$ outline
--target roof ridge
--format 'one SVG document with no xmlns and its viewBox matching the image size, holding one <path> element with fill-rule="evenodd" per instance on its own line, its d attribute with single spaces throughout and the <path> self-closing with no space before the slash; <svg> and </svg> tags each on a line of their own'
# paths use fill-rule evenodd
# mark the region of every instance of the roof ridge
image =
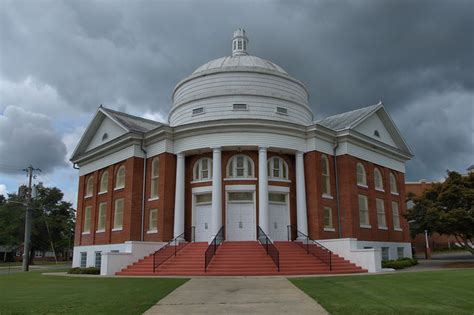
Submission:
<svg viewBox="0 0 474 315">
<path fill-rule="evenodd" d="M 138 116 L 115 110 L 102 106 L 101 108 L 105 110 L 114 114 L 122 115 L 127 117 L 140 120 L 145 121 L 152 123 L 158 124 L 162 124 L 162 123 L 157 121 L 145 118 Z"/>
</svg>

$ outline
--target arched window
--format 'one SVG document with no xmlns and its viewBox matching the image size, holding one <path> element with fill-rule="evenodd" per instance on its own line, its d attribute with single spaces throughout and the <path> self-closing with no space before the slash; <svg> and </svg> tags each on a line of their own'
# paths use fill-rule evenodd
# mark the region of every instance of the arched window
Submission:
<svg viewBox="0 0 474 315">
<path fill-rule="evenodd" d="M 380 170 L 377 168 L 375 168 L 374 171 L 374 177 L 375 189 L 382 191 L 384 190 L 383 185 L 383 179 Z"/>
<path fill-rule="evenodd" d="M 253 163 L 249 156 L 243 155 L 234 155 L 230 160 L 228 164 L 227 171 L 227 177 L 232 178 L 250 178 L 254 176 Z"/>
<path fill-rule="evenodd" d="M 194 164 L 193 179 L 194 181 L 198 181 L 211 180 L 212 178 L 212 159 L 210 158 L 201 158 Z"/>
<path fill-rule="evenodd" d="M 94 181 L 93 176 L 91 176 L 87 179 L 86 188 L 86 192 L 85 197 L 91 197 L 93 195 Z"/>
<path fill-rule="evenodd" d="M 360 163 L 357 163 L 357 167 L 356 165 L 357 171 L 357 183 L 358 185 L 367 186 L 366 174 L 364 166 Z"/>
<path fill-rule="evenodd" d="M 108 171 L 104 171 L 102 174 L 101 178 L 100 185 L 99 193 L 106 193 L 108 190 L 108 183 L 109 175 Z"/>
<path fill-rule="evenodd" d="M 151 183 L 150 188 L 151 186 L 150 198 L 157 198 L 158 196 L 158 184 L 159 172 L 158 168 L 159 164 L 159 159 L 160 158 L 156 157 L 152 160 L 151 165 Z"/>
<path fill-rule="evenodd" d="M 123 165 L 119 167 L 116 174 L 115 189 L 125 188 L 125 166 Z"/>
<path fill-rule="evenodd" d="M 329 161 L 326 155 L 322 155 L 321 160 L 322 171 L 323 185 L 323 195 L 327 195 L 329 196 L 331 195 L 330 182 L 330 178 Z"/>
<path fill-rule="evenodd" d="M 396 179 L 395 175 L 392 173 L 390 173 L 390 189 L 391 193 L 396 194 L 398 194 Z"/>
<path fill-rule="evenodd" d="M 267 164 L 267 168 L 268 176 L 271 179 L 288 179 L 288 168 L 286 163 L 282 158 L 278 157 L 273 157 L 268 160 Z"/>
</svg>

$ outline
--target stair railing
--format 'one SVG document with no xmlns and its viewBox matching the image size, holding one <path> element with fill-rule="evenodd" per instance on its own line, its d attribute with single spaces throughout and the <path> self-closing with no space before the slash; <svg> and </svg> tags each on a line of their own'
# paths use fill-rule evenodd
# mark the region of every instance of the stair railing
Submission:
<svg viewBox="0 0 474 315">
<path fill-rule="evenodd" d="M 268 256 L 269 255 L 270 256 L 277 268 L 278 272 L 280 271 L 280 267 L 279 252 L 278 250 L 272 241 L 265 233 L 261 228 L 260 226 L 257 226 L 258 236 L 258 240 L 260 243 L 264 248 Z"/>
<path fill-rule="evenodd" d="M 225 230 L 223 225 L 210 243 L 205 253 L 205 262 L 204 271 L 207 272 L 207 268 L 210 263 L 215 255 L 218 248 L 222 243 L 224 240 L 224 232 Z"/>
<path fill-rule="evenodd" d="M 333 252 L 318 242 L 309 238 L 309 236 L 299 231 L 296 227 L 292 225 L 287 226 L 288 241 L 292 241 L 291 236 L 292 232 L 296 231 L 297 240 L 296 241 L 307 253 L 313 255 L 327 265 L 328 265 L 330 272 L 332 269 L 332 260 Z"/>
<path fill-rule="evenodd" d="M 157 268 L 171 257 L 176 256 L 177 254 L 183 247 L 191 242 L 194 242 L 195 228 L 196 227 L 192 226 L 186 230 L 182 233 L 169 241 L 162 247 L 153 253 L 153 272 L 154 274 Z M 170 250 L 170 246 L 174 246 L 174 250 Z M 187 235 L 189 242 L 185 241 Z M 185 244 L 184 246 L 180 246 L 181 244 Z"/>
</svg>

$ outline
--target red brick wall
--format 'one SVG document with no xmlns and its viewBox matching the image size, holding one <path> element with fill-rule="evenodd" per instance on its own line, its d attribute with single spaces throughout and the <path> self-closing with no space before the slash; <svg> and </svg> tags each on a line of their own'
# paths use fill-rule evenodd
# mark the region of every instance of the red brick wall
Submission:
<svg viewBox="0 0 474 315">
<path fill-rule="evenodd" d="M 337 156 L 340 203 L 340 209 L 342 233 L 342 237 L 352 237 L 360 240 L 375 241 L 409 241 L 409 232 L 408 225 L 403 216 L 406 207 L 405 200 L 404 174 L 348 155 Z M 326 199 L 322 197 L 322 186 L 321 153 L 314 151 L 305 154 L 305 173 L 308 215 L 308 226 L 310 237 L 315 239 L 336 238 L 337 234 L 338 227 L 335 180 L 333 156 L 328 155 L 330 167 L 331 185 L 331 192 L 333 199 Z M 360 228 L 359 221 L 358 194 L 367 195 L 368 201 L 369 217 L 371 228 Z M 383 199 L 388 230 L 378 229 L 376 207 L 376 198 Z M 323 206 L 328 206 L 332 207 L 333 222 L 336 232 L 326 232 L 323 228 Z M 360 161 L 365 167 L 367 179 L 367 188 L 361 187 L 357 185 L 356 165 Z M 400 217 L 400 224 L 402 231 L 393 230 L 392 209 L 392 201 L 398 202 Z M 379 168 L 383 176 L 384 192 L 375 191 L 373 171 L 375 167 Z M 390 171 L 396 176 L 399 195 L 390 194 L 389 177 Z"/>
</svg>

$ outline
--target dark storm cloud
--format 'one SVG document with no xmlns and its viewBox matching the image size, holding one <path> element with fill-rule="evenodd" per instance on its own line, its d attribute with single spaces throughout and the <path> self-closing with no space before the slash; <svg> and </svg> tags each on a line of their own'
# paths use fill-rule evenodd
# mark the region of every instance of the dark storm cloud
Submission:
<svg viewBox="0 0 474 315">
<path fill-rule="evenodd" d="M 233 2 L 215 1 L 72 1 L 64 2 L 42 1 L 4 1 L 0 13 L 1 79 L 19 83 L 29 77 L 55 88 L 59 96 L 71 106 L 90 113 L 101 103 L 138 114 L 150 111 L 166 114 L 171 103 L 171 93 L 175 84 L 205 61 L 230 54 L 230 38 L 234 29 L 241 26 L 247 29 L 250 39 L 250 53 L 274 61 L 307 85 L 311 95 L 311 104 L 318 118 L 383 101 L 416 155 L 415 159 L 408 163 L 407 179 L 439 179 L 446 168 L 462 170 L 474 162 L 473 126 L 474 66 L 473 19 L 474 1 L 374 1 L 238 1 Z"/>
<path fill-rule="evenodd" d="M 31 164 L 36 168 L 40 168 L 43 172 L 48 173 L 52 172 L 55 167 L 65 165 L 64 157 L 66 152 L 66 148 L 57 132 L 53 129 L 51 119 L 44 115 L 28 112 L 19 107 L 9 106 L 0 118 L 0 166 L 8 166 L 1 169 L 4 172 L 18 173 L 18 170 Z"/>
</svg>

